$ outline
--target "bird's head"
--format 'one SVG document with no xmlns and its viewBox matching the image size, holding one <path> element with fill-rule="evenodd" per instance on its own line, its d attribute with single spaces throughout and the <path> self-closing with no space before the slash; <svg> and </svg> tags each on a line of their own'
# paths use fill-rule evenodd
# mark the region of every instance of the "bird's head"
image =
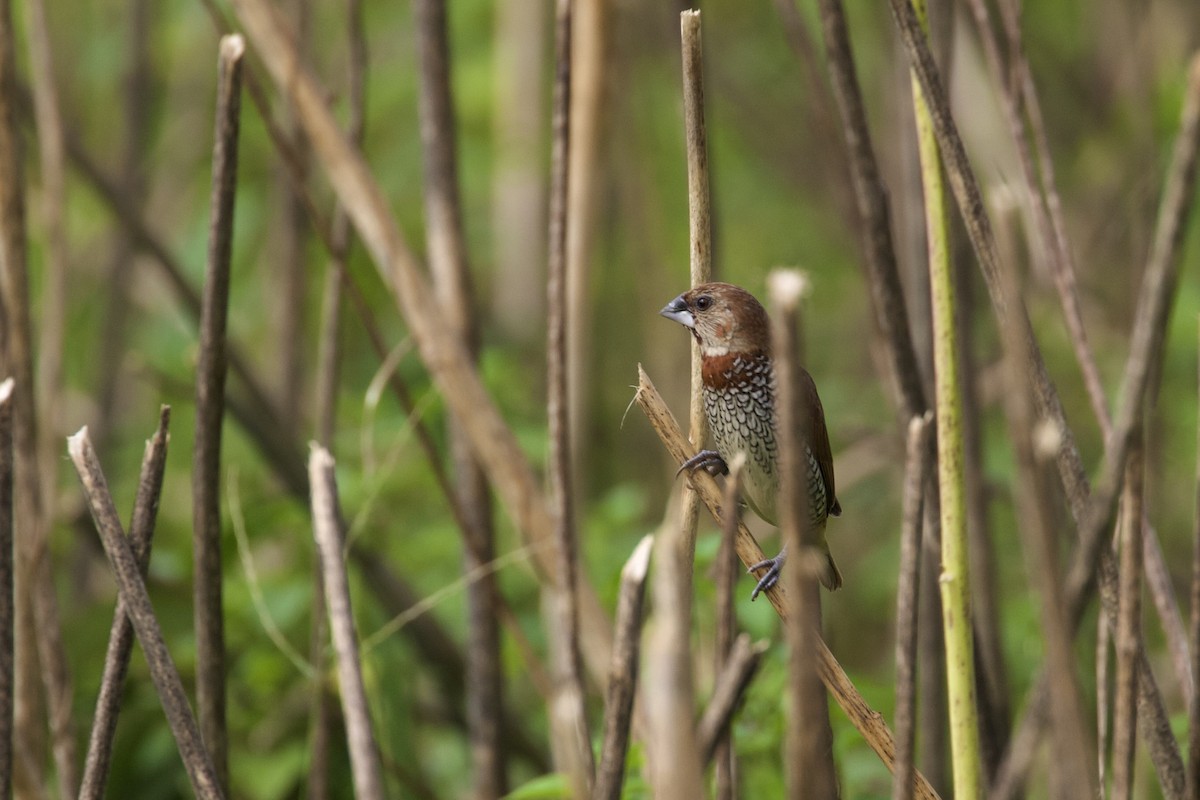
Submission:
<svg viewBox="0 0 1200 800">
<path fill-rule="evenodd" d="M 726 283 L 715 282 L 700 285 L 676 297 L 661 310 L 660 314 L 689 328 L 699 345 L 703 356 L 713 357 L 736 353 L 768 352 L 770 344 L 770 326 L 766 311 L 754 296 L 740 287 Z"/>
</svg>

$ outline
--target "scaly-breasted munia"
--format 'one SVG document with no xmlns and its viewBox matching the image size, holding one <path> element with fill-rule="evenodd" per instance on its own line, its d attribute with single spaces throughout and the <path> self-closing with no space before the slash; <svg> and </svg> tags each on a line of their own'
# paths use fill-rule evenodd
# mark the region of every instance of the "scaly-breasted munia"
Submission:
<svg viewBox="0 0 1200 800">
<path fill-rule="evenodd" d="M 703 402 L 716 450 L 702 450 L 683 464 L 679 470 L 702 468 L 722 473 L 738 451 L 745 454 L 744 498 L 757 515 L 772 525 L 777 525 L 777 500 L 780 482 L 774 401 L 775 389 L 769 318 L 763 306 L 745 289 L 726 283 L 708 283 L 696 287 L 672 300 L 660 313 L 690 329 L 699 346 L 702 362 Z M 808 511 L 815 542 L 823 555 L 817 576 L 828 590 L 840 588 L 843 579 L 829 552 L 825 536 L 826 518 L 842 513 L 835 492 L 832 452 L 823 410 L 812 376 L 801 366 L 799 376 L 802 406 L 808 410 L 806 423 L 800 432 L 807 466 Z M 786 555 L 786 547 L 776 556 L 750 569 L 768 568 L 753 592 L 752 598 L 777 583 Z"/>
</svg>

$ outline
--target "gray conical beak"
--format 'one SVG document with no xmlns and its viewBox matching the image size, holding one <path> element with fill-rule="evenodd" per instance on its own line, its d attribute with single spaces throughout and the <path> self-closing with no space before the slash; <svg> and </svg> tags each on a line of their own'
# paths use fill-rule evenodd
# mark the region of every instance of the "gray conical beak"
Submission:
<svg viewBox="0 0 1200 800">
<path fill-rule="evenodd" d="M 694 316 L 688 308 L 683 295 L 681 294 L 670 302 L 660 311 L 660 315 L 677 322 L 690 329 L 694 328 L 695 322 Z"/>
</svg>

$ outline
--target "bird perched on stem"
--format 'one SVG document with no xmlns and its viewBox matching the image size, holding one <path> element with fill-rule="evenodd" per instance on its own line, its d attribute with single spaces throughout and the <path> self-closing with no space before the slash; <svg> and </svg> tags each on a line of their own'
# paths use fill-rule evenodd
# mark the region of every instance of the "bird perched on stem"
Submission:
<svg viewBox="0 0 1200 800">
<path fill-rule="evenodd" d="M 736 285 L 707 282 L 671 300 L 660 314 L 687 327 L 699 345 L 702 361 L 703 398 L 706 415 L 717 450 L 702 450 L 682 464 L 679 471 L 704 468 L 716 475 L 727 471 L 726 465 L 739 451 L 746 455 L 745 500 L 761 519 L 776 526 L 780 474 L 776 435 L 775 382 L 771 351 L 770 322 L 766 311 L 753 295 Z M 827 518 L 842 513 L 835 492 L 832 452 L 823 410 L 812 376 L 802 366 L 799 371 L 800 388 L 807 417 L 800 432 L 807 469 L 808 508 L 814 543 L 822 553 L 817 576 L 828 590 L 841 587 L 842 577 L 830 553 L 825 536 Z M 755 588 L 751 599 L 777 583 L 786 555 L 786 546 L 776 557 L 756 564 L 750 570 L 766 569 Z"/>
</svg>

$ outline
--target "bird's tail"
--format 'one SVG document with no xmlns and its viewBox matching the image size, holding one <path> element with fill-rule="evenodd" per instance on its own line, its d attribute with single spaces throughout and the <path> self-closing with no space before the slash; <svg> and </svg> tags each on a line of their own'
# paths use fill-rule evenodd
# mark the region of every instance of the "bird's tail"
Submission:
<svg viewBox="0 0 1200 800">
<path fill-rule="evenodd" d="M 830 591 L 834 591 L 842 587 L 843 581 L 842 576 L 826 544 L 818 562 L 818 577 L 823 586 Z"/>
</svg>

